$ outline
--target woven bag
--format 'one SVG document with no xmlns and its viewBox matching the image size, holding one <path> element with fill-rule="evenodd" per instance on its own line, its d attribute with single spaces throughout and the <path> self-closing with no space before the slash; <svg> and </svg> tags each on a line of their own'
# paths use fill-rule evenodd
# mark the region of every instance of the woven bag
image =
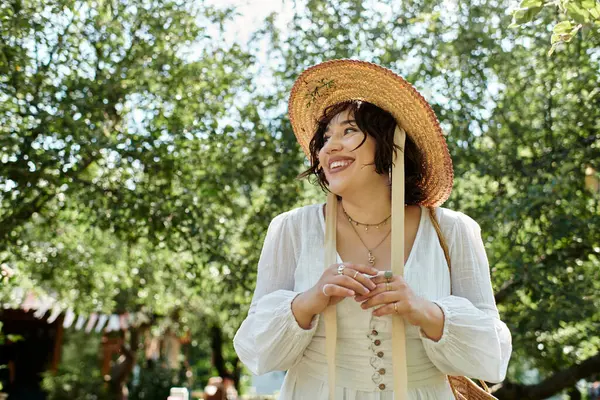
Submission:
<svg viewBox="0 0 600 400">
<path fill-rule="evenodd" d="M 461 376 L 448 376 L 448 380 L 452 389 L 454 395 L 457 400 L 480 400 L 495 399 L 497 398 L 490 394 L 489 389 L 483 380 L 479 380 L 483 387 L 483 388 L 480 387 L 467 377 Z M 437 234 L 440 244 L 442 248 L 448 265 L 449 271 L 451 274 L 451 265 L 448 247 L 436 217 L 435 208 L 431 207 L 428 207 L 432 223 Z"/>
</svg>

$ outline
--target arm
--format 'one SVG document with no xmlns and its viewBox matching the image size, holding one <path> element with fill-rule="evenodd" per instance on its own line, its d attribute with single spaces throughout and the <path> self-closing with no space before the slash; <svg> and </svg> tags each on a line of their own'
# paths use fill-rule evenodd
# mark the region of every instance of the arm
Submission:
<svg viewBox="0 0 600 400">
<path fill-rule="evenodd" d="M 438 341 L 430 340 L 422 331 L 421 336 L 427 353 L 432 362 L 443 372 L 450 375 L 464 375 L 492 382 L 499 382 L 504 380 L 512 348 L 510 332 L 505 324 L 500 320 L 494 299 L 491 283 L 489 266 L 478 224 L 464 214 L 457 213 L 451 230 L 444 233 L 448 243 L 452 267 L 451 278 L 453 295 L 434 301 L 444 314 L 444 323 L 441 337 Z"/>
<path fill-rule="evenodd" d="M 259 261 L 256 287 L 247 318 L 243 322 L 234 339 L 234 347 L 239 357 L 249 370 L 258 375 L 275 370 L 287 370 L 297 362 L 312 339 L 317 326 L 318 314 L 307 329 L 300 327 L 292 312 L 292 302 L 299 293 L 294 292 L 294 273 L 296 268 L 297 250 L 291 228 L 290 214 L 283 214 L 276 217 L 269 226 Z"/>
</svg>

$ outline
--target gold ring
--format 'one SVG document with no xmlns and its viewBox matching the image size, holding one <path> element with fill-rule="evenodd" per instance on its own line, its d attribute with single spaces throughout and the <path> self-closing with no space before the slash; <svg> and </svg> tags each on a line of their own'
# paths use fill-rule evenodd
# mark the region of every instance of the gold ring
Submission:
<svg viewBox="0 0 600 400">
<path fill-rule="evenodd" d="M 357 276 L 359 272 L 357 271 L 356 271 L 353 277 L 355 279 L 356 279 L 356 275 Z"/>
<path fill-rule="evenodd" d="M 391 291 L 391 284 L 388 282 L 386 282 L 386 291 Z"/>
<path fill-rule="evenodd" d="M 343 275 L 344 273 L 345 265 L 342 264 L 338 266 L 337 271 L 338 275 Z"/>
<path fill-rule="evenodd" d="M 393 304 L 395 314 L 396 313 L 398 313 L 397 304 L 397 302 L 394 302 Z"/>
</svg>

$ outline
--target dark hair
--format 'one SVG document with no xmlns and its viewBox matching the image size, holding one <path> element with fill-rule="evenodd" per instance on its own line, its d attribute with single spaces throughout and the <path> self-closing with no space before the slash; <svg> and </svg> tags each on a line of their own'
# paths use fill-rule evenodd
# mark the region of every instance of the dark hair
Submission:
<svg viewBox="0 0 600 400">
<path fill-rule="evenodd" d="M 324 134 L 330 122 L 335 116 L 344 111 L 348 111 L 353 116 L 359 129 L 375 139 L 375 154 L 374 163 L 376 172 L 380 174 L 388 174 L 391 169 L 399 147 L 393 144 L 396 121 L 390 113 L 368 102 L 354 100 L 335 104 L 326 108 L 317 122 L 317 128 L 309 145 L 310 161 L 311 165 L 307 170 L 300 174 L 299 178 L 315 176 L 319 184 L 324 190 L 328 191 L 326 178 L 322 167 L 319 163 L 318 154 L 324 145 Z M 405 165 L 405 204 L 420 204 L 425 198 L 423 190 L 422 157 L 415 144 L 407 135 L 405 145 L 404 161 Z M 366 140 L 366 136 L 357 148 L 363 145 Z"/>
</svg>

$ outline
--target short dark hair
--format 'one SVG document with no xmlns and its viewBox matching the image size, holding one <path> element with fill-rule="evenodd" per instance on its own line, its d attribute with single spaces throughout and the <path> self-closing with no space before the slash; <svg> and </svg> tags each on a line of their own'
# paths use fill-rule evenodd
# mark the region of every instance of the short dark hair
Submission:
<svg viewBox="0 0 600 400">
<path fill-rule="evenodd" d="M 317 129 L 309 145 L 310 167 L 299 175 L 299 178 L 315 176 L 319 185 L 326 191 L 328 191 L 326 178 L 322 167 L 319 163 L 318 154 L 324 145 L 324 134 L 330 122 L 335 116 L 344 111 L 348 111 L 353 116 L 359 129 L 375 139 L 375 158 L 374 163 L 376 172 L 380 174 L 388 174 L 391 169 L 399 147 L 393 144 L 394 132 L 397 122 L 391 114 L 371 103 L 357 100 L 353 100 L 335 104 L 326 108 L 318 121 Z M 419 204 L 426 199 L 423 190 L 423 169 L 422 156 L 413 141 L 406 135 L 404 159 L 405 163 L 405 204 Z M 362 146 L 366 140 L 366 136 L 358 147 Z"/>
</svg>

